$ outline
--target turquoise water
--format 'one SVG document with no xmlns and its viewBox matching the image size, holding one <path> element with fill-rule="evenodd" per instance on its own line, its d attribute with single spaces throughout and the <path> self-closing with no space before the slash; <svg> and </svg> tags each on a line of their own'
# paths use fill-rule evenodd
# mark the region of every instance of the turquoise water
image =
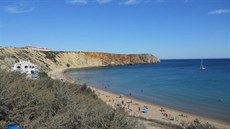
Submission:
<svg viewBox="0 0 230 129">
<path fill-rule="evenodd" d="M 158 64 L 141 65 L 108 67 L 92 68 L 79 69 L 68 71 L 67 75 L 75 79 L 95 86 L 99 88 L 108 90 L 120 94 L 129 95 L 131 92 L 133 97 L 152 103 L 158 104 L 167 107 L 203 116 L 208 117 L 230 123 L 230 59 L 208 59 L 204 61 L 204 66 L 208 69 L 204 71 L 199 71 L 200 64 L 200 60 L 163 60 Z"/>
</svg>

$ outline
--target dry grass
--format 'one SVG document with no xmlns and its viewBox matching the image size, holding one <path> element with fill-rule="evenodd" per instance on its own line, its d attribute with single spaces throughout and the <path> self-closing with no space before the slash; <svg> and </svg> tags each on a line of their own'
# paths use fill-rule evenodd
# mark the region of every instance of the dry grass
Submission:
<svg viewBox="0 0 230 129">
<path fill-rule="evenodd" d="M 102 101 L 85 85 L 79 85 L 63 82 L 45 77 L 40 80 L 29 80 L 25 78 L 25 76 L 18 73 L 9 73 L 4 71 L 0 71 L 0 128 L 5 128 L 7 124 L 13 123 L 18 124 L 22 127 L 32 129 L 100 129 L 134 129 L 145 128 L 132 118 L 128 118 L 128 115 L 122 110 L 115 110 L 108 106 Z"/>
</svg>

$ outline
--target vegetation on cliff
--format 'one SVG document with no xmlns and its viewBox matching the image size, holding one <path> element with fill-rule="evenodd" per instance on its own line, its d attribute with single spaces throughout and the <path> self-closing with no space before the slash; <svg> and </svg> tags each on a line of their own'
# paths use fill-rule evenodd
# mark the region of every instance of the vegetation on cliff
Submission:
<svg viewBox="0 0 230 129">
<path fill-rule="evenodd" d="M 97 52 L 81 52 L 73 51 L 75 52 L 61 51 L 40 51 L 24 49 L 16 48 L 1 48 L 0 51 L 0 69 L 10 69 L 10 67 L 12 67 L 14 63 L 18 62 L 20 60 L 29 60 L 34 64 L 38 66 L 40 70 L 48 72 L 57 69 L 69 68 L 90 67 L 104 66 L 117 65 L 141 64 L 154 63 L 158 63 L 159 59 L 154 56 L 150 54 L 138 54 L 134 55 L 118 54 L 103 53 Z"/>
<path fill-rule="evenodd" d="M 127 114 L 121 109 L 115 110 L 108 106 L 95 95 L 94 92 L 85 85 L 81 85 L 73 84 L 67 82 L 63 82 L 58 80 L 53 80 L 47 77 L 42 78 L 39 80 L 29 80 L 25 78 L 25 76 L 18 73 L 11 73 L 0 70 L 0 128 L 5 128 L 7 124 L 13 123 L 18 124 L 23 127 L 26 127 L 30 129 L 34 128 L 37 129 L 41 128 L 44 129 L 72 129 L 76 128 L 81 129 L 98 129 L 116 129 L 120 128 L 129 129 L 139 129 L 144 127 L 140 125 L 133 118 L 129 118 Z"/>
</svg>

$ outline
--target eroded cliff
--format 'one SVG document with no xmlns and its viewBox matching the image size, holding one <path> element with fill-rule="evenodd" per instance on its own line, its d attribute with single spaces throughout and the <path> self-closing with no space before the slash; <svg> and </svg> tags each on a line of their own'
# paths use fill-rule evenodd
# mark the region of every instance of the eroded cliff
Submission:
<svg viewBox="0 0 230 129">
<path fill-rule="evenodd" d="M 37 65 L 39 69 L 40 69 L 47 72 L 56 69 L 72 68 L 89 67 L 105 66 L 118 65 L 140 64 L 157 63 L 159 62 L 159 59 L 154 56 L 150 54 L 128 54 L 130 55 L 120 54 L 101 53 L 97 52 L 79 52 L 57 51 L 49 51 L 45 52 L 32 50 L 15 48 L 0 48 L 0 65 L 1 69 L 8 69 L 13 66 L 13 64 L 19 61 L 20 60 L 29 60 L 33 63 Z"/>
</svg>

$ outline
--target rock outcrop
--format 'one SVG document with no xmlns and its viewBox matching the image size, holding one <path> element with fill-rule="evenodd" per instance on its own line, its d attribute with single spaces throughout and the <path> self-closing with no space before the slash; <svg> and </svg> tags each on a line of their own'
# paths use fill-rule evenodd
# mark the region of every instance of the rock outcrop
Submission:
<svg viewBox="0 0 230 129">
<path fill-rule="evenodd" d="M 15 63 L 21 60 L 29 60 L 33 63 L 37 65 L 40 69 L 47 72 L 51 71 L 55 69 L 75 68 L 86 67 L 108 66 L 122 65 L 143 64 L 154 63 L 158 63 L 159 59 L 154 56 L 150 54 L 128 54 L 130 55 L 122 54 L 112 54 L 108 53 L 90 52 L 79 52 L 57 51 L 38 51 L 25 49 L 13 48 L 0 48 L 0 68 L 3 69 L 10 69 L 13 65 Z"/>
</svg>

